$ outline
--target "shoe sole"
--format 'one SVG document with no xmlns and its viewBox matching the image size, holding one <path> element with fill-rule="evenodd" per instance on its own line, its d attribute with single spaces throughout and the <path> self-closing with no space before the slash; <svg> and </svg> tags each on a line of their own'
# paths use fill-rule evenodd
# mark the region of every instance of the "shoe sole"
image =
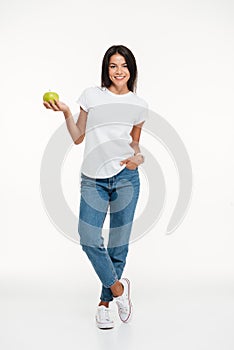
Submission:
<svg viewBox="0 0 234 350">
<path fill-rule="evenodd" d="M 114 328 L 114 324 L 110 325 L 101 324 L 97 322 L 96 323 L 97 327 L 100 329 L 110 329 Z"/>
</svg>

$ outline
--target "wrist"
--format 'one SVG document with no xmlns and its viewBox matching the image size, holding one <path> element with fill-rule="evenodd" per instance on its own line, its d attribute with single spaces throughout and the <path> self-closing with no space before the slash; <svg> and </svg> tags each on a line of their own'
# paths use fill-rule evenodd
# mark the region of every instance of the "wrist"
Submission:
<svg viewBox="0 0 234 350">
<path fill-rule="evenodd" d="M 70 110 L 65 111 L 63 112 L 64 114 L 65 119 L 67 119 L 71 117 L 72 115 Z"/>
<path fill-rule="evenodd" d="M 139 158 L 140 164 L 144 163 L 145 159 L 144 155 L 140 152 L 136 153 L 135 152 L 135 156 L 137 157 L 138 160 Z"/>
</svg>

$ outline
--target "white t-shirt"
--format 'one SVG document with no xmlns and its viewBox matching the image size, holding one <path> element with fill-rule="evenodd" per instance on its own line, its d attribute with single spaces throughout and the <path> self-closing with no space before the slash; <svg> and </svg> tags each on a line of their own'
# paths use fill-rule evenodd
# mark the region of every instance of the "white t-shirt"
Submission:
<svg viewBox="0 0 234 350">
<path fill-rule="evenodd" d="M 81 172 L 88 177 L 97 178 L 108 178 L 113 176 L 120 172 L 126 165 L 120 165 L 120 161 L 130 157 L 134 155 L 134 150 L 130 145 L 132 138 L 130 134 L 132 127 L 146 120 L 148 113 L 148 103 L 131 91 L 125 94 L 116 94 L 104 87 L 95 86 L 86 88 L 76 102 L 88 113 L 85 135 L 85 145 L 83 162 L 81 168 Z"/>
</svg>

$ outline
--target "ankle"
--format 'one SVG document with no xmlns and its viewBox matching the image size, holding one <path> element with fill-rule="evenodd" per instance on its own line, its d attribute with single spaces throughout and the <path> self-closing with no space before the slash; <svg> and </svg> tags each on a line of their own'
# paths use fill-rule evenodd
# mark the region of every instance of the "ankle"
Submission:
<svg viewBox="0 0 234 350">
<path fill-rule="evenodd" d="M 100 301 L 99 305 L 97 306 L 101 306 L 102 305 L 108 308 L 109 306 L 109 302 L 104 301 Z"/>
<path fill-rule="evenodd" d="M 122 283 L 120 281 L 119 283 L 115 288 L 115 289 L 112 293 L 114 297 L 118 297 L 122 295 L 124 290 L 124 287 Z"/>
</svg>

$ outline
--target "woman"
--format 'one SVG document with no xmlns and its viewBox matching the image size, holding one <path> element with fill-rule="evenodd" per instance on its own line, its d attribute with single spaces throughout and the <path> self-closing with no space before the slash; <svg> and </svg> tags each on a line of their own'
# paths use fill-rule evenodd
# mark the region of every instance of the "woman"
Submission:
<svg viewBox="0 0 234 350">
<path fill-rule="evenodd" d="M 147 103 L 141 98 L 136 95 L 137 67 L 134 55 L 128 48 L 122 45 L 114 45 L 107 50 L 103 58 L 102 66 L 101 87 L 96 86 L 85 89 L 77 101 L 80 106 L 80 113 L 76 124 L 68 106 L 60 101 L 43 102 L 46 108 L 63 112 L 68 130 L 75 144 L 79 144 L 86 138 L 83 163 L 81 169 L 81 192 L 78 230 L 80 237 L 80 243 L 92 264 L 102 284 L 102 291 L 96 314 L 96 324 L 100 329 L 114 328 L 114 323 L 110 315 L 109 303 L 114 299 L 118 307 L 119 316 L 122 322 L 128 322 L 132 314 L 132 306 L 130 298 L 130 283 L 128 279 L 121 278 L 126 262 L 129 244 L 129 239 L 140 187 L 138 167 L 145 160 L 140 151 L 139 144 L 141 130 L 147 116 Z M 110 224 L 108 244 L 105 248 L 102 232 L 103 224 L 109 208 L 110 214 Z"/>
</svg>

